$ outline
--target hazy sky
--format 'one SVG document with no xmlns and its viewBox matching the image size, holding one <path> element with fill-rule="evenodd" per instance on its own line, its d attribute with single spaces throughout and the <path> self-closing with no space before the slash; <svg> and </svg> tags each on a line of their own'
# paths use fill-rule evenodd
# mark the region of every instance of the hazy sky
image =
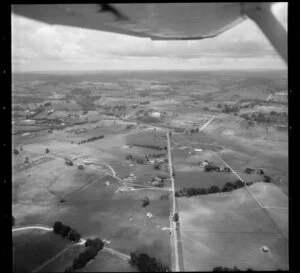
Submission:
<svg viewBox="0 0 300 273">
<path fill-rule="evenodd" d="M 69 27 L 49 25 L 28 19 L 12 14 L 12 71 L 32 71 L 83 70 L 146 69 L 167 69 L 171 70 L 186 69 L 286 69 L 286 65 L 279 56 L 254 22 L 248 19 L 217 37 L 211 39 L 188 41 L 153 41 L 149 39 L 104 32 Z M 272 10 L 281 23 L 287 28 L 287 3 L 276 3 Z"/>
</svg>

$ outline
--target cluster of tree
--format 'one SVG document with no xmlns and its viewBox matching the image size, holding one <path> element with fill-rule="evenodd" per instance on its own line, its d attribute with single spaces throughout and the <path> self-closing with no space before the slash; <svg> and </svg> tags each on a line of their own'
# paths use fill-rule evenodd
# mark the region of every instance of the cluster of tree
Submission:
<svg viewBox="0 0 300 273">
<path fill-rule="evenodd" d="M 219 266 L 212 269 L 214 270 L 211 271 L 216 272 L 232 272 L 239 271 L 243 271 L 243 270 L 240 269 L 235 266 L 232 268 Z M 254 271 L 250 268 L 249 268 L 244 271 L 247 271 Z"/>
<path fill-rule="evenodd" d="M 243 171 L 248 174 L 252 174 L 256 172 L 258 174 L 264 175 L 262 174 L 264 174 L 264 170 L 262 169 L 256 169 L 256 170 L 251 168 L 247 168 Z"/>
<path fill-rule="evenodd" d="M 263 180 L 264 182 L 269 183 L 271 182 L 271 177 L 270 176 L 264 175 Z"/>
<path fill-rule="evenodd" d="M 256 172 L 258 174 L 263 175 L 263 182 L 270 183 L 272 179 L 271 178 L 270 176 L 266 175 L 263 174 L 266 174 L 265 173 L 263 169 L 255 169 L 247 168 L 243 171 L 248 174 L 252 174 Z"/>
<path fill-rule="evenodd" d="M 74 164 L 72 160 L 66 159 L 65 160 L 65 164 L 70 165 L 68 166 L 73 166 Z"/>
<path fill-rule="evenodd" d="M 145 105 L 150 103 L 150 101 L 143 101 L 145 102 L 140 102 L 140 105 Z"/>
<path fill-rule="evenodd" d="M 18 155 L 19 153 L 18 149 L 14 148 L 13 152 L 14 152 L 15 155 Z"/>
<path fill-rule="evenodd" d="M 217 166 L 212 164 L 209 164 L 204 167 L 205 172 L 217 171 L 218 173 L 220 171 L 220 167 Z"/>
<path fill-rule="evenodd" d="M 185 131 L 185 129 L 183 128 L 174 128 L 174 131 L 180 133 L 186 132 Z"/>
<path fill-rule="evenodd" d="M 230 272 L 245 271 L 255 271 L 251 268 L 249 268 L 245 270 L 242 270 L 235 266 L 232 268 L 219 266 L 212 269 L 214 270 L 211 271 L 216 272 Z M 281 269 L 277 269 L 277 271 L 282 271 Z"/>
<path fill-rule="evenodd" d="M 272 111 L 269 113 L 261 113 L 263 112 L 248 114 L 244 113 L 239 116 L 249 121 L 254 121 L 258 123 L 278 124 L 284 124 L 284 125 L 288 123 L 288 114 L 285 112 L 278 112 Z"/>
<path fill-rule="evenodd" d="M 132 146 L 134 146 L 146 148 L 157 150 L 167 150 L 167 146 L 161 147 L 162 146 L 148 145 L 136 144 L 132 144 Z"/>
<path fill-rule="evenodd" d="M 158 154 L 148 154 L 144 157 L 148 160 L 150 159 L 148 158 L 158 158 L 166 156 L 166 154 L 165 153 L 162 153 Z"/>
<path fill-rule="evenodd" d="M 104 137 L 104 135 L 100 135 L 100 136 L 91 137 L 86 140 L 85 140 L 78 142 L 78 144 L 82 144 L 88 142 L 94 141 L 99 139 L 103 139 Z"/>
<path fill-rule="evenodd" d="M 169 198 L 169 194 L 162 194 L 160 197 L 161 200 L 168 200 Z"/>
<path fill-rule="evenodd" d="M 104 246 L 104 242 L 100 239 L 98 238 L 94 238 L 96 239 L 89 239 L 85 242 L 85 246 L 88 248 L 83 252 L 82 252 L 73 260 L 73 264 L 67 268 L 66 268 L 64 272 L 73 272 L 78 269 L 83 268 L 88 262 L 96 257 L 100 250 L 102 250 Z"/>
<path fill-rule="evenodd" d="M 130 124 L 126 126 L 126 130 L 128 130 L 133 129 L 135 125 L 134 124 Z"/>
<path fill-rule="evenodd" d="M 140 272 L 171 272 L 169 268 L 161 262 L 159 261 L 155 258 L 153 258 L 144 253 L 139 253 L 131 252 L 130 254 L 131 258 L 129 262 L 132 265 L 136 267 L 137 267 Z"/>
<path fill-rule="evenodd" d="M 44 104 L 45 108 L 47 106 L 51 106 L 51 102 L 48 102 Z"/>
<path fill-rule="evenodd" d="M 157 174 L 157 177 L 163 180 L 167 179 L 169 176 L 167 173 L 161 172 Z"/>
<path fill-rule="evenodd" d="M 126 105 L 116 105 L 112 107 L 113 110 L 117 110 L 121 111 L 126 109 Z"/>
<path fill-rule="evenodd" d="M 145 160 L 146 161 L 143 157 L 134 157 L 134 156 L 130 154 L 126 156 L 126 160 L 130 160 L 137 163 L 138 164 L 145 164 Z"/>
<path fill-rule="evenodd" d="M 162 187 L 164 186 L 164 182 L 165 178 L 162 178 L 156 177 L 152 179 L 151 182 L 152 185 L 158 187 Z"/>
<path fill-rule="evenodd" d="M 68 237 L 68 239 L 75 242 L 79 242 L 81 236 L 76 230 L 71 228 L 71 227 L 67 225 L 63 225 L 62 222 L 58 221 L 54 223 L 53 228 L 54 233 L 59 234 L 63 237 Z"/>
<path fill-rule="evenodd" d="M 224 186 L 222 190 L 222 192 L 228 192 L 241 188 L 245 186 L 245 183 L 240 180 L 238 180 L 234 182 L 227 182 Z"/>
<path fill-rule="evenodd" d="M 244 101 L 246 102 L 241 102 L 239 105 L 240 109 L 245 108 L 249 108 L 253 107 L 258 104 L 260 104 L 259 102 L 255 101 L 250 102 Z"/>
<path fill-rule="evenodd" d="M 78 169 L 83 170 L 84 168 L 84 166 L 82 165 L 78 165 Z"/>
<path fill-rule="evenodd" d="M 173 217 L 173 221 L 176 222 L 179 220 L 179 216 L 178 213 L 175 213 Z"/>
<path fill-rule="evenodd" d="M 176 191 L 175 194 L 176 197 L 180 197 L 185 196 L 189 197 L 199 195 L 204 195 L 216 193 L 221 192 L 228 192 L 244 187 L 244 182 L 240 181 L 242 180 L 238 180 L 234 182 L 228 182 L 224 185 L 222 189 L 218 188 L 220 187 L 214 185 L 206 189 L 207 188 L 184 188 L 179 191 Z M 252 184 L 248 184 L 246 185 L 250 185 Z"/>
<path fill-rule="evenodd" d="M 154 165 L 154 169 L 157 170 L 161 170 L 162 167 L 164 163 L 164 161 L 155 161 Z"/>
<path fill-rule="evenodd" d="M 221 167 L 217 166 L 214 164 L 210 162 L 208 162 L 208 164 L 204 166 L 204 168 L 205 172 L 209 172 L 213 171 L 220 172 L 231 172 L 231 169 L 227 167 L 219 168 Z"/>
<path fill-rule="evenodd" d="M 145 207 L 149 205 L 150 203 L 150 199 L 146 196 L 142 201 L 142 207 Z"/>
<path fill-rule="evenodd" d="M 198 133 L 199 132 L 199 128 L 194 128 L 190 130 L 190 133 Z"/>
<path fill-rule="evenodd" d="M 150 116 L 146 115 L 148 116 L 137 117 L 139 118 L 137 119 L 145 123 L 158 123 L 160 122 L 160 118 Z"/>
<path fill-rule="evenodd" d="M 11 109 L 14 111 L 21 111 L 25 109 L 20 105 L 16 104 L 15 104 L 13 105 L 12 105 Z"/>
<path fill-rule="evenodd" d="M 255 172 L 255 169 L 247 168 L 243 171 L 245 172 L 243 173 L 252 174 Z"/>
<path fill-rule="evenodd" d="M 235 113 L 237 114 L 239 110 L 239 107 L 236 105 L 230 106 L 225 104 L 223 109 L 222 110 L 223 113 Z"/>
</svg>

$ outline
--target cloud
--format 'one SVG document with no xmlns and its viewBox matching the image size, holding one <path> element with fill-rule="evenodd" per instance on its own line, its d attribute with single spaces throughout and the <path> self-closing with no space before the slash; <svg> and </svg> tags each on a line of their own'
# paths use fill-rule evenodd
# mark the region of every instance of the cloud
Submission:
<svg viewBox="0 0 300 273">
<path fill-rule="evenodd" d="M 117 69 L 121 67 L 125 69 L 144 68 L 148 65 L 152 69 L 160 69 L 170 67 L 174 69 L 191 66 L 191 70 L 205 66 L 204 61 L 211 67 L 218 67 L 220 63 L 231 68 L 239 64 L 243 67 L 248 66 L 262 65 L 269 67 L 285 68 L 285 65 L 255 23 L 250 20 L 246 20 L 235 27 L 214 38 L 202 40 L 180 41 L 153 41 L 149 39 L 117 34 L 63 26 L 49 25 L 36 21 L 12 15 L 12 56 L 13 68 L 20 69 L 46 70 L 50 67 L 58 69 L 87 69 L 98 65 L 99 69 Z M 287 28 L 287 3 L 278 3 L 273 6 L 272 11 Z M 242 64 L 239 60 L 243 60 Z"/>
</svg>

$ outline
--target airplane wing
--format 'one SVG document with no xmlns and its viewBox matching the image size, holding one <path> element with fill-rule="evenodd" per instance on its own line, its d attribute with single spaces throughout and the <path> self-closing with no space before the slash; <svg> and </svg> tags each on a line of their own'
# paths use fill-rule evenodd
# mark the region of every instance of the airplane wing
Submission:
<svg viewBox="0 0 300 273">
<path fill-rule="evenodd" d="M 271 42 L 286 61 L 286 54 L 284 52 L 284 41 L 277 42 L 278 37 L 282 39 L 285 30 L 281 31 L 279 36 L 277 28 L 281 26 L 275 25 L 277 30 L 272 32 L 272 28 L 276 19 L 271 12 L 270 7 L 270 3 L 223 3 L 156 3 L 112 4 L 58 4 L 12 5 L 12 13 L 51 24 L 63 25 L 117 33 L 141 37 L 150 38 L 153 40 L 190 40 L 210 38 L 214 37 L 241 22 L 248 17 L 255 21 L 261 28 L 267 24 L 263 31 Z M 262 16 L 267 17 L 267 23 L 265 18 L 261 20 Z M 271 30 L 272 35 L 269 34 Z"/>
</svg>

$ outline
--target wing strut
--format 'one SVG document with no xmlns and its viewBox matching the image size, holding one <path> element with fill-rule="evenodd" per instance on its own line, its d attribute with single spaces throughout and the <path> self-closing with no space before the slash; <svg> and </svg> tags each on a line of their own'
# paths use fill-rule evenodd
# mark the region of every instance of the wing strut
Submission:
<svg viewBox="0 0 300 273">
<path fill-rule="evenodd" d="M 250 6 L 245 3 L 244 9 L 244 13 L 256 23 L 277 51 L 287 64 L 288 63 L 287 42 L 287 31 L 275 17 L 271 10 L 271 3 L 263 3 L 255 5 Z"/>
</svg>

